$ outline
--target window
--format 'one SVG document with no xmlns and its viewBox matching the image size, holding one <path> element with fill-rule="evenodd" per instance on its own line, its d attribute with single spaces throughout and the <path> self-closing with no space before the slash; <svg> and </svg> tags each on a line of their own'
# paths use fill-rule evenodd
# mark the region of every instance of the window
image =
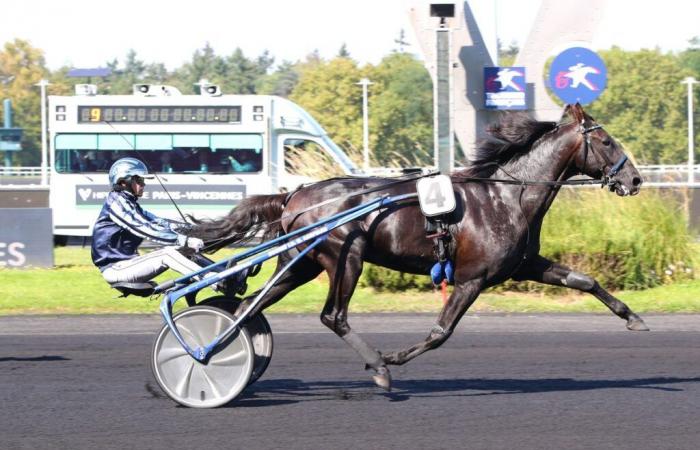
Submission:
<svg viewBox="0 0 700 450">
<path fill-rule="evenodd" d="M 160 173 L 257 173 L 263 170 L 263 137 L 257 134 L 62 134 L 55 137 L 55 170 L 60 173 L 93 173 L 108 172 L 112 164 L 117 160 L 124 157 L 134 157 L 141 160 L 153 171 Z"/>
</svg>

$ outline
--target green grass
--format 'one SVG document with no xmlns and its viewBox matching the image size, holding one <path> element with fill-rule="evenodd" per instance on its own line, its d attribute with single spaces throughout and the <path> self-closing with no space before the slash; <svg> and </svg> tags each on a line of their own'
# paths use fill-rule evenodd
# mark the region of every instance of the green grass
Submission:
<svg viewBox="0 0 700 450">
<path fill-rule="evenodd" d="M 56 269 L 0 269 L 0 315 L 23 314 L 95 314 L 118 313 L 158 313 L 158 301 L 135 297 L 115 298 L 118 294 L 104 282 L 99 272 L 90 262 L 89 249 L 60 247 L 55 250 Z M 497 312 L 585 312 L 602 313 L 608 310 L 592 296 L 573 293 L 556 296 L 541 293 L 487 292 L 481 295 L 471 310 Z M 615 294 L 637 312 L 700 312 L 700 279 L 638 291 L 620 291 Z M 377 292 L 370 288 L 357 288 L 351 304 L 350 312 L 437 312 L 442 307 L 441 293 L 410 291 L 395 293 Z M 267 311 L 275 313 L 320 313 L 327 291 L 327 279 L 323 276 L 299 288 Z M 268 279 L 274 267 L 272 263 L 267 263 L 257 277 L 250 279 L 251 289 L 257 288 Z M 162 280 L 174 277 L 174 273 L 166 273 L 157 279 Z M 216 258 L 230 255 L 231 251 L 221 251 Z M 199 297 L 216 295 L 213 291 L 208 290 Z"/>
</svg>

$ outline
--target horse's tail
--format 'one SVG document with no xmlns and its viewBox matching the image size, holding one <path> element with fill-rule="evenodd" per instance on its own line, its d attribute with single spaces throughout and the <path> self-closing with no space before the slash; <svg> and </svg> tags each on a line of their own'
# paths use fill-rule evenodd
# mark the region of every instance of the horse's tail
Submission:
<svg viewBox="0 0 700 450">
<path fill-rule="evenodd" d="M 279 220 L 282 214 L 287 193 L 272 195 L 262 195 L 249 197 L 243 200 L 227 215 L 219 219 L 209 220 L 198 220 L 190 217 L 195 224 L 187 234 L 202 239 L 205 243 L 205 251 L 213 252 L 225 246 L 249 240 L 262 231 L 264 240 L 278 235 L 281 230 L 281 224 Z"/>
</svg>

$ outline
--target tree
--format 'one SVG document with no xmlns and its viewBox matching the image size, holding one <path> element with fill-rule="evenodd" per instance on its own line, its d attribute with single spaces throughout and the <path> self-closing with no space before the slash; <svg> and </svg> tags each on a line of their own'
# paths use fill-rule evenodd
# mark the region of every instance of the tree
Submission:
<svg viewBox="0 0 700 450">
<path fill-rule="evenodd" d="M 9 98 L 12 102 L 12 106 L 14 113 L 14 121 L 13 126 L 23 128 L 22 150 L 15 155 L 15 162 L 20 165 L 38 165 L 41 158 L 41 114 L 40 89 L 35 86 L 40 80 L 48 77 L 43 51 L 33 47 L 27 40 L 15 39 L 14 41 L 6 43 L 0 54 L 0 99 Z"/>
<path fill-rule="evenodd" d="M 600 52 L 608 70 L 608 84 L 605 92 L 587 110 L 614 136 L 622 142 L 640 164 L 677 164 L 686 160 L 687 144 L 686 140 L 685 87 L 679 83 L 689 72 L 681 67 L 678 57 L 672 54 L 662 54 L 659 49 L 630 52 L 615 47 L 610 50 Z"/>
<path fill-rule="evenodd" d="M 362 138 L 362 126 L 361 109 L 362 95 L 361 90 L 356 84 L 362 77 L 362 73 L 352 59 L 339 57 L 327 62 L 319 61 L 315 59 L 307 59 L 307 63 L 300 66 L 301 71 L 299 81 L 289 98 L 306 109 L 326 130 L 335 142 L 347 149 L 361 148 Z"/>
<path fill-rule="evenodd" d="M 339 50 L 337 57 L 346 58 L 350 58 L 351 56 L 346 44 L 347 43 L 342 43 L 342 44 Z"/>
<path fill-rule="evenodd" d="M 175 71 L 173 84 L 181 90 L 185 94 L 191 94 L 195 93 L 195 85 L 205 78 L 209 82 L 223 86 L 226 80 L 228 68 L 227 63 L 222 57 L 216 55 L 214 50 L 207 41 L 203 48 L 195 51 L 190 62 L 185 64 Z"/>
<path fill-rule="evenodd" d="M 288 97 L 298 83 L 300 75 L 299 71 L 298 64 L 294 64 L 288 61 L 283 61 L 273 72 L 262 77 L 257 84 L 257 89 L 258 93 L 263 94 L 276 95 L 284 97 Z"/>
<path fill-rule="evenodd" d="M 516 41 L 511 41 L 507 49 L 504 47 L 502 42 L 499 38 L 497 41 L 498 49 L 498 56 L 499 66 L 507 67 L 508 66 L 512 66 L 520 50 Z"/>
<path fill-rule="evenodd" d="M 240 48 L 236 48 L 232 54 L 226 57 L 217 56 L 212 47 L 207 43 L 204 48 L 195 52 L 191 61 L 175 71 L 173 75 L 173 83 L 184 93 L 195 93 L 194 86 L 204 79 L 211 83 L 219 85 L 225 94 L 257 94 L 257 85 L 263 79 L 274 62 L 268 51 L 264 52 L 254 60 L 246 57 Z"/>
<path fill-rule="evenodd" d="M 135 50 L 131 49 L 127 52 L 123 67 L 119 67 L 119 62 L 116 58 L 106 65 L 112 70 L 112 74 L 109 79 L 104 81 L 104 90 L 106 94 L 116 95 L 117 94 L 132 94 L 133 85 L 145 82 L 145 78 L 147 66 L 145 62 L 139 59 Z M 87 80 L 82 81 L 87 83 Z"/>
<path fill-rule="evenodd" d="M 260 81 L 267 73 L 270 68 L 274 63 L 274 58 L 270 56 L 269 52 L 265 51 L 254 60 L 247 58 L 239 47 L 226 60 L 227 69 L 226 74 L 226 79 L 223 83 L 226 93 L 237 94 L 253 94 L 257 93 L 257 85 Z"/>
<path fill-rule="evenodd" d="M 694 74 L 692 75 L 696 78 L 700 78 L 700 36 L 696 36 L 689 40 L 689 48 L 679 54 L 681 64 L 686 68 L 690 69 Z"/>
<path fill-rule="evenodd" d="M 161 84 L 167 84 L 170 77 L 171 76 L 167 69 L 163 63 L 150 63 L 145 66 L 144 73 L 144 80 L 152 83 Z"/>
<path fill-rule="evenodd" d="M 374 83 L 369 88 L 370 146 L 375 165 L 399 164 L 406 165 L 429 163 L 432 146 L 432 83 L 426 69 L 411 55 L 404 53 L 394 53 L 384 58 L 377 67 L 370 66 L 360 69 L 352 59 L 338 57 L 328 62 L 318 62 L 302 66 L 300 79 L 290 98 L 302 106 L 321 123 L 333 140 L 351 153 L 357 154 L 362 145 L 362 89 L 357 84 L 360 79 L 366 76 Z"/>
<path fill-rule="evenodd" d="M 382 60 L 378 66 L 371 69 L 368 74 L 374 85 L 370 86 L 370 142 L 374 158 L 380 165 L 389 165 L 393 162 L 403 165 L 430 165 L 433 144 L 432 81 L 424 65 L 408 53 L 393 53 Z"/>
</svg>

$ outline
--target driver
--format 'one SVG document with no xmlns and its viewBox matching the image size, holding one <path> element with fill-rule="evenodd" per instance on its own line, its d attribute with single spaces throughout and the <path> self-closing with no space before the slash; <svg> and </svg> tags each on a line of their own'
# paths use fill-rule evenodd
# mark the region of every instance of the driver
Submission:
<svg viewBox="0 0 700 450">
<path fill-rule="evenodd" d="M 138 202 L 144 191 L 145 179 L 152 178 L 143 162 L 134 158 L 123 158 L 116 161 L 109 170 L 109 180 L 112 190 L 107 197 L 93 230 L 91 254 L 93 262 L 100 270 L 105 280 L 111 284 L 122 282 L 146 282 L 170 268 L 184 275 L 199 270 L 203 267 L 184 256 L 179 250 L 186 247 L 198 252 L 205 246 L 202 240 L 194 237 L 188 237 L 175 230 L 186 224 L 158 217 L 142 209 Z M 164 246 L 159 249 L 140 256 L 137 251 L 144 238 Z"/>
</svg>

